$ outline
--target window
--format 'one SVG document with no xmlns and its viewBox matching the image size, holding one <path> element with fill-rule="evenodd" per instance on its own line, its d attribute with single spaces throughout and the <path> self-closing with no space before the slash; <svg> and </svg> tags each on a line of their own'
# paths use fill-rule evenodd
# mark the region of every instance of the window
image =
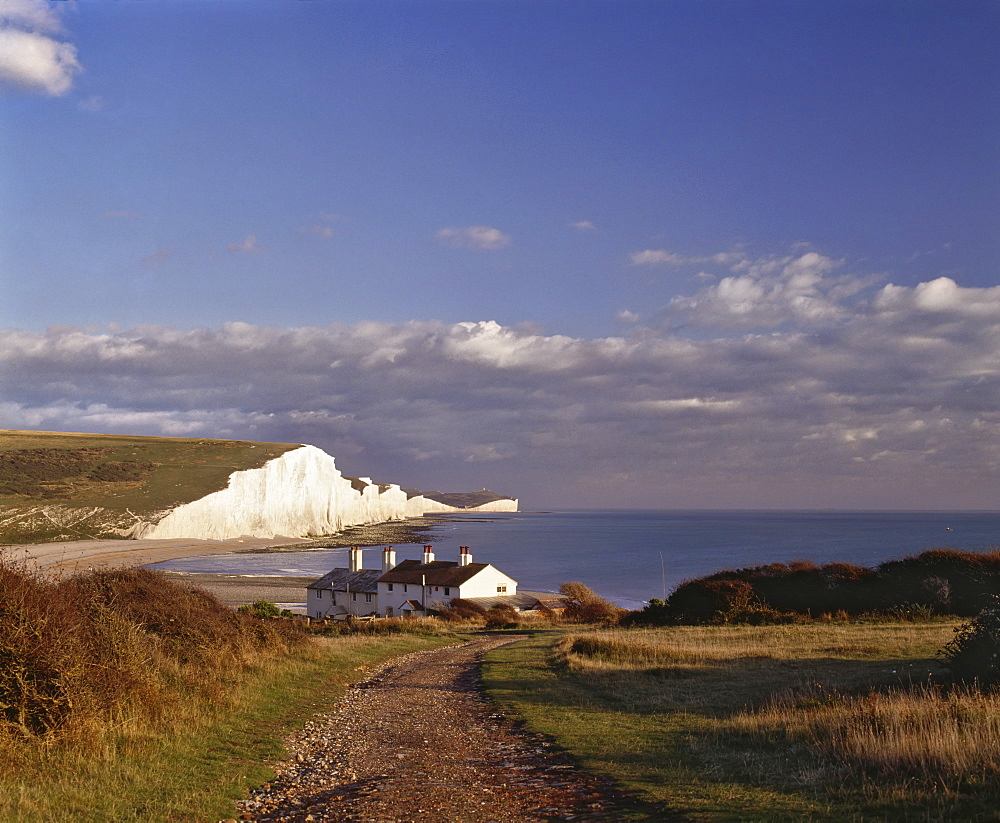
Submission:
<svg viewBox="0 0 1000 823">
<path fill-rule="evenodd" d="M 389 618 L 393 617 L 394 614 L 393 607 L 387 607 L 386 610 L 386 617 Z"/>
<path fill-rule="evenodd" d="M 497 593 L 499 594 L 503 593 L 506 593 L 507 589 L 508 588 L 504 585 L 501 585 L 497 586 Z"/>
<path fill-rule="evenodd" d="M 352 594 L 352 601 L 356 601 L 357 599 L 357 593 L 355 592 L 353 593 Z"/>
<path fill-rule="evenodd" d="M 408 591 L 408 587 L 407 584 L 404 584 L 403 588 L 403 592 L 406 593 Z"/>
<path fill-rule="evenodd" d="M 444 588 L 444 593 L 446 596 L 450 595 L 450 587 L 445 586 L 447 587 Z"/>
<path fill-rule="evenodd" d="M 373 597 L 372 593 L 366 593 L 365 598 L 365 599 L 367 603 L 371 603 L 372 601 L 372 597 Z"/>
<path fill-rule="evenodd" d="M 388 583 L 387 586 L 387 590 L 391 592 L 392 590 L 393 592 L 393 585 L 392 583 Z"/>
</svg>

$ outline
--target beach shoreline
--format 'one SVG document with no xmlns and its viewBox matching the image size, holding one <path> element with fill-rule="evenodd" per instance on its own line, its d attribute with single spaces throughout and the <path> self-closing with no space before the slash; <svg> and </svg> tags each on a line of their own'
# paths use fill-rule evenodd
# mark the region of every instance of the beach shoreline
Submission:
<svg viewBox="0 0 1000 823">
<path fill-rule="evenodd" d="M 0 546 L 0 559 L 45 575 L 70 575 L 91 570 L 143 566 L 173 560 L 226 554 L 263 553 L 358 546 L 419 544 L 427 541 L 427 534 L 441 519 L 432 516 L 349 527 L 338 534 L 317 538 L 253 537 L 225 540 L 181 539 L 143 540 L 92 540 Z M 280 604 L 305 604 L 305 587 L 312 578 L 199 573 L 162 572 L 177 582 L 207 589 L 230 607 L 265 599 Z"/>
</svg>

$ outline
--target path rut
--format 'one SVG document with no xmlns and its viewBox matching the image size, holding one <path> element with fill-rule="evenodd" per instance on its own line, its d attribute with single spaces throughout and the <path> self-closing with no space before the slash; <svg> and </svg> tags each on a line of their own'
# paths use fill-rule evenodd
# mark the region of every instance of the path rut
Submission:
<svg viewBox="0 0 1000 823">
<path fill-rule="evenodd" d="M 279 765 L 277 778 L 240 803 L 241 819 L 260 821 L 350 821 L 354 823 L 490 823 L 526 823 L 557 820 L 612 820 L 616 800 L 610 787 L 583 772 L 541 738 L 520 731 L 480 694 L 479 667 L 484 652 L 516 640 L 510 636 L 482 638 L 459 646 L 413 653 L 387 662 L 363 683 L 355 685 L 331 713 L 318 716 L 288 742 L 291 759 Z"/>
</svg>

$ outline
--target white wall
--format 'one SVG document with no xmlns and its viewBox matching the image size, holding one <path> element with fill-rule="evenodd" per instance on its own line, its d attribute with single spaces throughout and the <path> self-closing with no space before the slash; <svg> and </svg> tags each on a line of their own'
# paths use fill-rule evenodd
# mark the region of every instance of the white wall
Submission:
<svg viewBox="0 0 1000 823">
<path fill-rule="evenodd" d="M 370 603 L 365 592 L 349 593 L 344 591 L 336 592 L 329 590 L 307 589 L 307 616 L 314 618 L 325 617 L 342 618 L 343 614 L 337 612 L 337 607 L 345 608 L 350 614 L 357 616 L 370 615 L 377 612 L 379 598 L 375 593 L 371 593 Z M 384 614 L 384 609 L 380 612 Z"/>
<path fill-rule="evenodd" d="M 385 616 L 387 606 L 392 608 L 395 616 L 400 616 L 400 608 L 407 599 L 423 603 L 427 609 L 446 607 L 452 598 L 461 598 L 509 596 L 516 594 L 517 582 L 494 567 L 489 565 L 461 586 L 450 586 L 447 595 L 444 586 L 394 583 L 392 591 L 387 588 L 390 584 L 379 582 L 378 587 L 378 600 L 379 614 Z M 496 590 L 500 586 L 506 586 L 506 591 L 501 593 Z"/>
</svg>

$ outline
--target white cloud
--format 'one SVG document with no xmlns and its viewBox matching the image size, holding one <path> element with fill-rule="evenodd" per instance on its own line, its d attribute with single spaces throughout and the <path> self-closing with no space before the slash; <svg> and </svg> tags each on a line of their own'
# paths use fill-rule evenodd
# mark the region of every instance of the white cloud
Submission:
<svg viewBox="0 0 1000 823">
<path fill-rule="evenodd" d="M 989 317 L 1000 315 L 1000 286 L 988 288 L 962 288 L 951 278 L 941 277 L 932 281 L 919 284 L 913 288 L 897 286 L 890 284 L 884 287 L 875 300 L 875 307 L 879 310 L 892 313 L 950 314 Z"/>
<path fill-rule="evenodd" d="M 681 265 L 686 262 L 686 258 L 666 250 L 659 249 L 655 249 L 632 252 L 629 258 L 631 265 L 658 265 L 662 264 L 675 265 Z"/>
<path fill-rule="evenodd" d="M 723 265 L 735 264 L 743 257 L 739 252 L 722 252 L 706 256 L 687 256 L 675 253 L 665 249 L 647 249 L 647 250 L 632 252 L 629 257 L 630 264 L 647 266 L 662 265 L 682 266 L 686 265 L 712 263 Z"/>
<path fill-rule="evenodd" d="M 728 268 L 734 273 L 692 295 L 674 297 L 662 315 L 671 321 L 720 329 L 742 330 L 775 328 L 790 322 L 811 326 L 834 323 L 851 310 L 847 301 L 872 285 L 876 278 L 836 273 L 845 263 L 812 251 L 798 254 L 727 260 Z"/>
<path fill-rule="evenodd" d="M 5 0 L 0 6 L 0 85 L 55 96 L 63 95 L 72 87 L 74 76 L 82 71 L 75 46 L 59 38 L 64 32 L 58 17 L 45 0 Z"/>
<path fill-rule="evenodd" d="M 238 243 L 232 243 L 227 246 L 227 251 L 232 253 L 255 254 L 263 253 L 263 249 L 258 244 L 257 237 L 253 234 L 248 234 L 244 240 Z"/>
<path fill-rule="evenodd" d="M 569 224 L 574 228 L 580 231 L 588 232 L 597 230 L 595 224 L 588 220 L 583 220 Z"/>
<path fill-rule="evenodd" d="M 436 235 L 439 240 L 448 246 L 490 250 L 497 250 L 505 247 L 510 244 L 512 238 L 496 228 L 482 225 L 465 227 L 450 227 L 439 230 Z"/>
<path fill-rule="evenodd" d="M 618 312 L 615 317 L 618 322 L 626 324 L 633 324 L 638 323 L 641 318 L 639 314 L 626 309 L 625 309 Z"/>
<path fill-rule="evenodd" d="M 43 334 L 0 329 L 0 368 L 7 377 L 0 417 L 5 427 L 212 436 L 314 443 L 335 453 L 345 471 L 418 486 L 495 487 L 523 496 L 561 494 L 566 505 L 731 505 L 735 501 L 771 505 L 993 507 L 1000 461 L 1000 288 L 970 289 L 951 281 L 881 288 L 867 298 L 843 273 L 838 261 L 804 252 L 777 263 L 762 259 L 732 275 L 729 289 L 698 297 L 715 302 L 702 318 L 722 322 L 721 330 L 700 326 L 689 338 L 674 328 L 634 328 L 634 335 L 587 339 L 545 334 L 492 322 L 361 323 L 317 328 L 263 328 L 241 323 L 191 331 L 158 327 L 103 331 L 54 328 Z M 729 334 L 736 320 L 781 318 L 786 322 L 765 332 Z M 803 293 L 827 307 L 821 315 L 794 309 Z M 629 478 L 609 487 L 605 478 Z"/>
</svg>

